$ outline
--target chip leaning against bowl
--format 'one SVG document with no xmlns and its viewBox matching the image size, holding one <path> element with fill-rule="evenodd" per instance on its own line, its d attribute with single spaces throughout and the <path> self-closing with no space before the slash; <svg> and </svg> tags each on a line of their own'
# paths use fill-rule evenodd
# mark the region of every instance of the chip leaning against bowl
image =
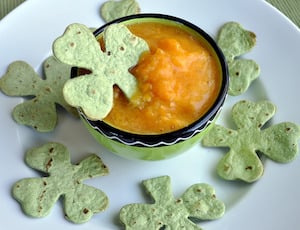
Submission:
<svg viewBox="0 0 300 230">
<path fill-rule="evenodd" d="M 141 134 L 154 134 L 165 133 L 183 128 L 195 121 L 205 113 L 212 105 L 216 99 L 220 89 L 221 79 L 217 61 L 210 52 L 197 37 L 177 26 L 156 22 L 143 22 L 133 24 L 128 26 L 132 33 L 146 40 L 150 48 L 150 52 L 143 54 L 138 63 L 130 72 L 138 79 L 138 91 L 129 101 L 121 92 L 118 88 L 115 88 L 114 99 L 114 105 L 111 111 L 104 121 L 113 126 L 126 131 Z"/>
</svg>

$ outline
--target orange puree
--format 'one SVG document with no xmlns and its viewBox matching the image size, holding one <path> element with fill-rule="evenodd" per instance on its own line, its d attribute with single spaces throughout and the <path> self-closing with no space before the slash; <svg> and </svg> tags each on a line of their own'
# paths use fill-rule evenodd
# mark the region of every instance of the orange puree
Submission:
<svg viewBox="0 0 300 230">
<path fill-rule="evenodd" d="M 116 86 L 115 91 L 114 105 L 112 110 L 104 121 L 123 130 L 141 134 L 155 134 L 164 133 L 182 128 L 190 124 L 196 120 L 207 111 L 215 100 L 219 91 L 221 82 L 218 65 L 216 61 L 210 53 L 201 43 L 201 41 L 184 30 L 174 26 L 154 22 L 149 23 L 148 22 L 128 26 L 133 33 L 141 37 L 147 41 L 150 47 L 150 52 L 145 54 L 140 58 L 139 62 L 130 72 L 137 78 L 139 85 L 139 92 L 129 101 Z"/>
</svg>

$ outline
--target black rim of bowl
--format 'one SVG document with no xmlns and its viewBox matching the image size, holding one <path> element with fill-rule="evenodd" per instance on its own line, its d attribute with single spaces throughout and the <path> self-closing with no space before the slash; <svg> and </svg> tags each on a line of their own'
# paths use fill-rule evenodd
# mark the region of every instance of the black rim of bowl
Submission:
<svg viewBox="0 0 300 230">
<path fill-rule="evenodd" d="M 102 26 L 93 32 L 96 38 L 108 26 L 115 23 L 121 23 L 132 19 L 151 18 L 167 20 L 176 22 L 190 28 L 200 34 L 208 43 L 218 58 L 220 63 L 222 76 L 222 83 L 220 89 L 220 93 L 211 107 L 200 119 L 181 129 L 167 133 L 157 134 L 139 134 L 131 133 L 114 128 L 103 121 L 92 121 L 87 118 L 81 109 L 78 110 L 80 114 L 92 128 L 96 130 L 108 138 L 127 145 L 143 147 L 153 147 L 168 146 L 183 141 L 192 137 L 204 130 L 214 119 L 218 114 L 222 107 L 227 95 L 227 91 L 229 83 L 229 79 L 227 66 L 224 55 L 214 40 L 207 33 L 197 26 L 183 19 L 165 14 L 146 13 L 142 14 L 132 15 L 116 19 Z"/>
</svg>

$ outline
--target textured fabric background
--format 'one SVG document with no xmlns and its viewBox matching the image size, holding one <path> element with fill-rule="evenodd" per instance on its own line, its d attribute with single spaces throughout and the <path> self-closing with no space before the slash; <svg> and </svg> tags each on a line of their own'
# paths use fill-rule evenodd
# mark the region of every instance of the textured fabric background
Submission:
<svg viewBox="0 0 300 230">
<path fill-rule="evenodd" d="M 23 0 L 0 0 L 0 19 L 2 18 L 17 6 L 23 2 L 25 1 Z"/>
<path fill-rule="evenodd" d="M 300 0 L 266 0 L 277 8 L 288 17 L 300 28 Z"/>
<path fill-rule="evenodd" d="M 265 0 L 267 1 L 276 7 L 287 16 L 299 27 L 300 27 L 300 0 Z M 2 18 L 8 13 L 21 3 L 25 1 L 26 0 L 0 0 L 0 19 Z"/>
</svg>

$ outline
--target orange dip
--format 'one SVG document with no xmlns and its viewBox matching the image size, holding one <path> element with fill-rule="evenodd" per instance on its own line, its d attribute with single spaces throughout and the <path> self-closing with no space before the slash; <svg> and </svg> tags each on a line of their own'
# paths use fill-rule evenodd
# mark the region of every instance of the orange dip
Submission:
<svg viewBox="0 0 300 230">
<path fill-rule="evenodd" d="M 153 22 L 145 22 L 133 24 L 128 26 L 132 33 L 147 40 L 151 51 L 141 56 L 138 64 L 130 72 L 137 78 L 139 86 L 139 92 L 129 101 L 117 87 L 115 87 L 114 102 L 114 106 L 110 113 L 104 120 L 107 123 L 122 130 L 140 134 L 160 134 L 180 129 L 192 123 L 204 114 L 214 102 L 220 89 L 221 79 L 218 64 L 214 57 L 198 38 L 192 35 L 186 31 L 176 26 Z"/>
</svg>

